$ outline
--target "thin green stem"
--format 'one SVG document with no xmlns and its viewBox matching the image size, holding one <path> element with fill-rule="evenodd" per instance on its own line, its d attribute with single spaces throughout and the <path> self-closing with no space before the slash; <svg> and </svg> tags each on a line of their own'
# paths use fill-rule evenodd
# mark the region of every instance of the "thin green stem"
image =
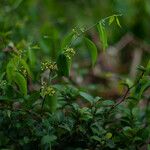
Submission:
<svg viewBox="0 0 150 150">
<path fill-rule="evenodd" d="M 74 41 L 75 41 L 84 34 L 92 29 L 100 23 L 104 23 L 105 21 L 110 19 L 112 16 L 117 17 L 119 17 L 123 15 L 121 14 L 114 14 L 114 15 L 106 17 L 106 18 L 100 20 L 96 23 L 88 28 L 83 32 L 81 32 L 81 33 L 77 35 L 77 37 L 70 42 L 67 47 L 71 47 Z M 83 28 L 84 28 L 84 27 L 83 26 Z"/>
</svg>

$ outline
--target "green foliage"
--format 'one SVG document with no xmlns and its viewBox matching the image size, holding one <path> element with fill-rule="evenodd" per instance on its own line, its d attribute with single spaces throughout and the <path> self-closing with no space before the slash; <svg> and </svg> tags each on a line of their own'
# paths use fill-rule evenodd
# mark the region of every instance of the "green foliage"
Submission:
<svg viewBox="0 0 150 150">
<path fill-rule="evenodd" d="M 60 76 L 64 76 L 68 77 L 69 75 L 69 63 L 67 58 L 65 54 L 60 54 L 58 57 L 57 61 L 58 71 L 58 75 Z"/>
<path fill-rule="evenodd" d="M 7 65 L 6 69 L 7 77 L 8 81 L 11 83 L 14 77 L 13 78 L 14 74 L 15 70 L 16 72 L 16 65 L 14 61 L 15 60 L 10 60 L 8 64 Z"/>
<path fill-rule="evenodd" d="M 49 111 L 52 113 L 54 113 L 56 111 L 57 107 L 57 97 L 55 96 L 49 96 L 49 95 L 45 97 L 46 103 L 49 107 Z"/>
<path fill-rule="evenodd" d="M 72 32 L 70 33 L 65 37 L 64 38 L 62 42 L 61 47 L 62 50 L 70 45 L 74 35 L 74 33 Z"/>
<path fill-rule="evenodd" d="M 121 25 L 119 20 L 117 16 L 116 19 L 116 21 L 118 26 L 121 28 Z"/>
<path fill-rule="evenodd" d="M 115 19 L 115 16 L 111 16 L 109 19 L 109 25 L 111 25 Z"/>
<path fill-rule="evenodd" d="M 28 67 L 28 66 L 22 58 L 21 61 L 17 58 L 12 58 L 14 59 L 11 59 L 7 65 L 6 69 L 7 77 L 8 80 L 11 85 L 12 82 L 16 83 L 19 88 L 19 89 L 23 95 L 27 95 L 27 82 L 23 75 L 17 71 L 18 64 L 16 63 L 20 63 L 26 70 L 27 68 L 27 71 L 30 75 L 30 71 Z"/>
<path fill-rule="evenodd" d="M 97 55 L 98 55 L 97 53 L 97 49 L 94 43 L 90 40 L 86 38 L 85 37 L 85 41 L 90 52 L 92 61 L 92 65 L 94 66 L 94 64 L 95 64 L 97 60 Z"/>
<path fill-rule="evenodd" d="M 108 46 L 106 32 L 106 30 L 103 24 L 100 22 L 97 26 L 99 34 L 100 39 L 101 39 L 103 50 L 105 50 Z"/>
<path fill-rule="evenodd" d="M 89 9 L 96 5 L 93 14 L 97 15 L 107 13 L 99 8 L 99 1 L 88 1 L 84 2 L 78 1 L 71 2 L 67 1 L 65 3 L 52 0 L 53 1 L 27 0 L 12 0 L 0 2 L 0 11 L 1 15 L 0 20 L 0 78 L 0 149 L 10 150 L 21 149 L 25 150 L 36 149 L 46 150 L 48 149 L 57 150 L 61 149 L 70 150 L 110 150 L 136 150 L 145 147 L 150 148 L 147 142 L 150 138 L 150 116 L 149 97 L 146 93 L 150 86 L 150 61 L 146 67 L 138 66 L 138 74 L 135 82 L 128 78 L 121 84 L 125 87 L 122 95 L 119 99 L 103 98 L 95 95 L 101 95 L 102 84 L 99 86 L 89 82 L 87 76 L 95 79 L 94 69 L 98 69 L 95 66 L 98 62 L 98 48 L 106 50 L 108 46 L 108 39 L 115 31 L 108 32 L 109 28 L 114 22 L 119 28 L 123 23 L 119 21 L 119 15 L 114 14 L 99 21 L 89 28 L 81 27 L 77 27 L 65 35 L 67 29 L 75 24 L 89 23 L 88 17 L 81 17 L 86 10 L 84 5 L 89 5 Z M 119 1 L 114 1 L 113 6 L 121 8 L 130 5 L 127 7 L 134 5 L 129 1 L 124 2 L 125 6 Z M 135 30 L 137 26 L 125 16 L 125 22 Z M 138 2 L 134 2 L 137 6 L 132 12 L 133 17 L 142 3 Z M 142 13 L 149 14 L 149 5 L 144 5 Z M 139 28 L 146 39 L 147 32 L 142 27 Z M 89 64 L 89 56 L 88 51 L 89 51 L 93 68 L 88 68 Z M 99 47 L 96 38 L 98 33 L 102 46 Z M 136 19 L 137 24 L 142 25 L 142 19 Z M 146 103 L 144 107 L 138 107 L 141 102 Z M 109 1 L 103 1 L 102 6 L 111 2 Z M 92 32 L 96 26 L 99 33 Z M 116 32 L 112 41 L 117 39 L 117 32 Z M 76 10 L 74 14 L 74 7 L 81 5 Z M 98 89 L 98 93 L 89 89 Z M 96 84 L 100 81 L 96 77 Z M 97 75 L 101 77 L 102 71 Z M 105 86 L 103 92 L 107 93 Z M 80 19 L 78 23 L 75 17 Z M 147 23 L 148 18 L 143 21 Z M 106 86 L 110 87 L 111 82 Z M 74 56 L 77 52 L 77 57 Z"/>
<path fill-rule="evenodd" d="M 27 94 L 27 82 L 23 75 L 18 72 L 15 72 L 13 79 L 15 83 L 16 83 L 19 88 L 19 89 L 24 96 L 28 95 Z"/>
</svg>

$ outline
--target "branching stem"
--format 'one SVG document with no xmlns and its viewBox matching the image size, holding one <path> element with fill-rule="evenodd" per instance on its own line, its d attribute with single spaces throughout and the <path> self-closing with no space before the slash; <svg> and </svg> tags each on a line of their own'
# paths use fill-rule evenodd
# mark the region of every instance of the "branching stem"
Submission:
<svg viewBox="0 0 150 150">
<path fill-rule="evenodd" d="M 106 17 L 106 18 L 100 20 L 96 23 L 88 28 L 84 31 L 80 33 L 79 33 L 75 39 L 72 39 L 72 40 L 68 45 L 67 47 L 71 47 L 74 41 L 75 41 L 81 36 L 85 33 L 92 29 L 100 23 L 104 23 L 105 21 L 110 19 L 112 16 L 117 17 L 123 16 L 121 15 L 123 14 L 114 14 L 114 15 Z M 83 26 L 83 28 L 84 28 L 84 27 Z"/>
<path fill-rule="evenodd" d="M 128 87 L 126 91 L 122 97 L 120 101 L 113 105 L 108 112 L 110 114 L 111 111 L 112 113 L 112 109 L 113 110 L 119 105 L 126 100 L 126 99 L 128 95 L 132 88 L 133 89 L 138 83 L 139 85 L 139 83 L 143 76 L 145 71 L 143 71 L 137 81 L 130 87 Z"/>
</svg>

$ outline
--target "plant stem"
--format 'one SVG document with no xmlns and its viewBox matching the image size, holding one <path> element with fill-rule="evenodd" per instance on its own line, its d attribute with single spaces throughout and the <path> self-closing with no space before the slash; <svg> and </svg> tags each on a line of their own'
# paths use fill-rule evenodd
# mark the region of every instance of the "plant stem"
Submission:
<svg viewBox="0 0 150 150">
<path fill-rule="evenodd" d="M 139 83 L 143 76 L 145 72 L 144 70 L 136 82 L 130 87 L 128 87 L 125 93 L 119 102 L 113 105 L 108 112 L 108 113 L 112 112 L 113 108 L 114 109 L 120 104 L 126 100 L 128 93 L 129 95 L 130 90 L 134 88 L 138 83 L 139 85 Z"/>
<path fill-rule="evenodd" d="M 42 100 L 41 110 L 43 110 L 44 104 L 46 100 L 44 96 L 44 98 Z"/>
<path fill-rule="evenodd" d="M 71 47 L 71 46 L 73 43 L 75 41 L 81 36 L 88 31 L 92 29 L 100 23 L 104 23 L 105 21 L 109 19 L 113 16 L 115 17 L 119 17 L 123 15 L 121 14 L 114 14 L 114 15 L 106 17 L 106 18 L 100 20 L 96 23 L 88 28 L 83 32 L 81 32 L 81 33 L 77 35 L 77 37 L 70 42 L 67 47 Z"/>
</svg>

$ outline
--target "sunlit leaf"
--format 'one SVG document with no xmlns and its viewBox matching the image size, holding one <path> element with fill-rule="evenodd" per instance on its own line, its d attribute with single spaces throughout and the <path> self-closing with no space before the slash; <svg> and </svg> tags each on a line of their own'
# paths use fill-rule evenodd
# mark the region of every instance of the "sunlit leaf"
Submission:
<svg viewBox="0 0 150 150">
<path fill-rule="evenodd" d="M 99 38 L 101 39 L 103 50 L 105 50 L 108 46 L 107 38 L 106 31 L 104 25 L 100 22 L 97 26 L 99 34 Z"/>
<path fill-rule="evenodd" d="M 32 76 L 31 70 L 30 69 L 28 65 L 24 59 L 20 59 L 19 64 L 20 62 L 20 66 L 21 64 L 25 70 L 26 69 L 27 72 L 30 77 Z"/>
<path fill-rule="evenodd" d="M 21 73 L 17 72 L 15 72 L 13 80 L 15 82 L 19 88 L 19 89 L 23 95 L 27 95 L 27 82 L 23 75 Z"/>
<path fill-rule="evenodd" d="M 112 138 L 112 133 L 108 132 L 105 136 L 106 139 L 108 139 Z"/>
<path fill-rule="evenodd" d="M 109 21 L 109 25 L 111 25 L 115 19 L 115 17 L 114 16 L 110 16 Z"/>
<path fill-rule="evenodd" d="M 121 29 L 121 25 L 119 20 L 117 16 L 116 17 L 116 22 L 117 24 Z"/>
<path fill-rule="evenodd" d="M 86 38 L 85 39 L 86 44 L 89 49 L 90 55 L 91 53 L 92 65 L 94 66 L 97 60 L 97 49 L 94 43 L 90 40 Z"/>
<path fill-rule="evenodd" d="M 6 72 L 8 81 L 11 83 L 14 77 L 14 74 L 16 70 L 16 66 L 13 59 L 9 61 L 6 68 Z"/>
<path fill-rule="evenodd" d="M 89 94 L 85 92 L 80 91 L 79 93 L 80 95 L 81 96 L 86 100 L 91 103 L 92 103 L 94 99 L 93 96 L 92 96 Z"/>
</svg>

